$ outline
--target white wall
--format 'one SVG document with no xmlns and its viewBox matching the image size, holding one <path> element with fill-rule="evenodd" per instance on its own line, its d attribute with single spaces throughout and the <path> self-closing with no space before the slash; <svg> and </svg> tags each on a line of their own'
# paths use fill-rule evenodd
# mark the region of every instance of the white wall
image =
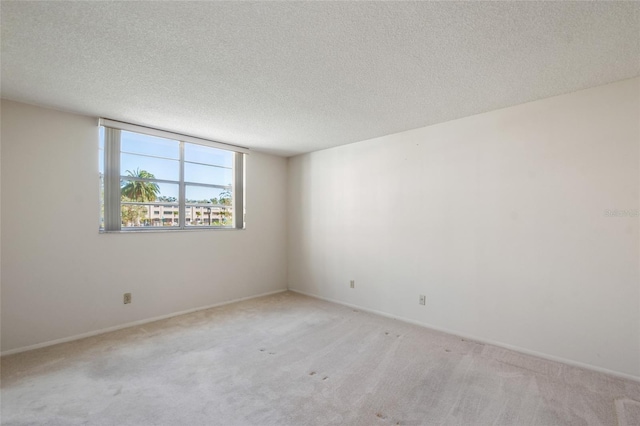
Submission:
<svg viewBox="0 0 640 426">
<path fill-rule="evenodd" d="M 640 376 L 639 217 L 605 217 L 605 209 L 639 209 L 640 78 L 621 82 L 293 158 L 289 159 L 289 288 L 378 311 L 464 335 L 628 375 Z M 419 293 L 427 295 L 427 307 L 418 306 Z M 349 279 L 356 279 L 356 289 L 349 289 Z"/>
<path fill-rule="evenodd" d="M 98 129 L 96 119 L 2 100 L 2 179 L 1 247 L 2 297 L 2 352 L 162 315 L 286 288 L 286 159 L 252 152 L 247 159 L 247 231 L 221 231 L 106 234 L 98 234 L 99 196 L 97 182 L 97 151 Z M 122 305 L 123 292 L 132 292 L 132 305 Z"/>
</svg>

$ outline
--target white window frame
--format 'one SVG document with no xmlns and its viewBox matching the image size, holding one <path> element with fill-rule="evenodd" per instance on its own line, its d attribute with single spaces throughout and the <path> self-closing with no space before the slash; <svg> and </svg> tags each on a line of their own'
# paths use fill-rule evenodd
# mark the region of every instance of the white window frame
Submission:
<svg viewBox="0 0 640 426">
<path fill-rule="evenodd" d="M 244 188 L 245 156 L 250 152 L 247 148 L 225 144 L 171 132 L 108 119 L 101 118 L 97 121 L 99 126 L 104 127 L 104 228 L 100 232 L 133 232 L 140 231 L 149 232 L 185 230 L 192 231 L 212 229 L 245 229 L 245 205 Z M 131 180 L 131 177 L 121 175 L 120 159 L 121 151 L 120 143 L 122 130 L 178 141 L 180 145 L 180 164 L 179 181 L 160 179 L 153 179 L 154 182 L 163 183 L 178 184 L 179 188 L 178 206 L 179 210 L 179 225 L 168 227 L 143 227 L 121 228 L 121 180 Z M 187 185 L 201 186 L 224 189 L 228 189 L 227 185 L 208 184 L 185 182 L 184 175 L 184 143 L 202 145 L 232 152 L 234 155 L 233 166 L 232 199 L 233 223 L 231 227 L 210 226 L 186 226 L 186 199 L 185 194 Z M 149 203 L 149 208 L 163 203 L 155 201 Z"/>
</svg>

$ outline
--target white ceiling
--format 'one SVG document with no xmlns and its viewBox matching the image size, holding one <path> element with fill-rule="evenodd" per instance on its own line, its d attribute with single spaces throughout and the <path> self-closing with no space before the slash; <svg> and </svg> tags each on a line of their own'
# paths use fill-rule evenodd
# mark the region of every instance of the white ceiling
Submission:
<svg viewBox="0 0 640 426">
<path fill-rule="evenodd" d="M 402 131 L 640 75 L 640 3 L 636 2 L 321 2 L 9 2 L 1 2 L 2 35 L 1 66 L 1 93 L 4 98 L 141 124 L 240 145 L 281 155 L 302 153 Z"/>
</svg>

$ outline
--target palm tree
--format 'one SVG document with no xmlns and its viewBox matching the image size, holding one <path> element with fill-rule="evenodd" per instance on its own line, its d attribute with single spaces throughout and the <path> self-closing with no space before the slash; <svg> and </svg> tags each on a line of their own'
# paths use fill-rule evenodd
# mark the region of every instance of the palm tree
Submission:
<svg viewBox="0 0 640 426">
<path fill-rule="evenodd" d="M 134 180 L 129 180 L 121 189 L 122 196 L 128 198 L 129 200 L 141 202 L 148 202 L 155 201 L 160 191 L 159 185 L 153 182 L 149 182 Z M 153 179 L 156 177 L 147 171 L 137 169 L 134 171 L 126 170 L 127 176 L 142 179 Z"/>
</svg>

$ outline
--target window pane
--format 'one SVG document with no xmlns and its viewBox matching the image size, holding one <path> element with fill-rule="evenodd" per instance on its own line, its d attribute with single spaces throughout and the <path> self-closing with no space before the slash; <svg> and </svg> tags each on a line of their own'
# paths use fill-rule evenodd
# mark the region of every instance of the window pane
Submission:
<svg viewBox="0 0 640 426">
<path fill-rule="evenodd" d="M 228 167 L 233 167 L 233 152 L 218 149 L 196 144 L 185 143 L 185 161 L 189 161 L 213 165 Z"/>
<path fill-rule="evenodd" d="M 123 187 L 123 192 L 121 204 L 121 226 L 124 228 L 130 228 L 149 227 L 153 226 L 160 227 L 164 226 L 175 227 L 179 226 L 178 184 L 157 183 L 158 189 L 155 200 L 149 200 L 141 203 L 140 199 L 132 201 L 125 194 L 125 188 L 127 188 L 127 184 L 148 184 L 147 182 L 131 181 L 125 181 Z"/>
<path fill-rule="evenodd" d="M 230 207 L 217 207 L 213 206 L 209 207 L 186 205 L 186 226 L 190 227 L 201 226 L 232 226 L 232 212 Z"/>
<path fill-rule="evenodd" d="M 186 185 L 186 211 L 185 222 L 187 226 L 218 226 L 229 227 L 233 224 L 231 191 L 227 190 Z M 198 206 L 193 204 L 211 204 L 211 206 Z"/>
<path fill-rule="evenodd" d="M 186 196 L 186 204 L 211 204 L 232 205 L 232 194 L 230 190 L 221 189 L 188 185 L 185 186 Z"/>
<path fill-rule="evenodd" d="M 125 131 L 121 131 L 121 151 L 126 152 L 150 155 L 179 160 L 179 142 L 174 140 L 166 139 L 142 134 Z"/>
<path fill-rule="evenodd" d="M 156 201 L 168 203 L 178 204 L 179 188 L 178 184 L 158 183 L 160 191 L 157 196 Z"/>
<path fill-rule="evenodd" d="M 129 181 L 123 180 L 121 183 L 121 199 L 124 203 L 125 201 L 140 202 L 147 202 L 157 204 L 158 202 L 178 204 L 178 199 L 179 193 L 178 184 L 159 183 L 139 181 Z"/>
<path fill-rule="evenodd" d="M 178 205 L 161 205 L 157 206 L 148 206 L 150 210 L 149 216 L 150 220 L 150 226 L 177 226 L 179 221 L 179 209 Z"/>
<path fill-rule="evenodd" d="M 121 174 L 124 176 L 129 176 L 162 179 L 179 181 L 179 160 L 169 160 L 131 154 L 127 154 L 121 153 Z"/>
<path fill-rule="evenodd" d="M 179 185 L 175 184 L 135 181 L 122 181 L 121 192 L 121 227 L 126 228 L 167 227 L 179 227 L 179 207 L 178 203 Z"/>
<path fill-rule="evenodd" d="M 233 178 L 232 170 L 230 169 L 212 166 L 207 166 L 185 162 L 185 182 L 201 183 L 221 185 L 231 185 Z"/>
<path fill-rule="evenodd" d="M 149 222 L 150 223 L 148 214 L 149 210 L 149 206 L 141 204 L 132 204 L 123 202 L 121 206 L 121 226 L 124 228 L 138 227 L 149 226 Z"/>
<path fill-rule="evenodd" d="M 164 206 L 159 209 L 148 204 L 140 203 L 123 202 L 121 206 L 121 226 L 124 228 L 142 228 L 154 226 L 157 227 L 165 226 L 170 227 L 175 227 L 179 226 L 179 209 L 176 205 L 175 207 Z"/>
</svg>

